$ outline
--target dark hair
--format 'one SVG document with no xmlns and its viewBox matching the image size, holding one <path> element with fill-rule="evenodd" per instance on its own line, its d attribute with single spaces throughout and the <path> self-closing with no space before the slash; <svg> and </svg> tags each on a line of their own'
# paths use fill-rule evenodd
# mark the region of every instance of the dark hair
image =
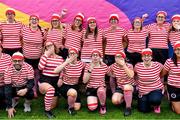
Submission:
<svg viewBox="0 0 180 120">
<path fill-rule="evenodd" d="M 81 32 L 83 30 L 82 23 L 79 27 L 80 30 L 77 32 Z M 71 25 L 71 28 L 74 32 L 75 28 L 75 25 L 73 25 L 75 24 Z"/>
<path fill-rule="evenodd" d="M 134 29 L 134 20 L 132 23 L 132 29 L 134 32 L 135 27 Z M 141 22 L 140 32 L 142 29 L 143 23 Z"/>
<path fill-rule="evenodd" d="M 89 25 L 88 24 L 85 35 L 85 39 L 87 39 L 89 34 L 92 33 L 93 33 L 90 29 Z M 94 30 L 94 35 L 95 41 L 96 41 L 98 34 L 98 30 L 97 25 Z"/>
<path fill-rule="evenodd" d="M 169 32 L 173 31 L 177 31 L 176 30 L 173 25 L 172 25 Z"/>
<path fill-rule="evenodd" d="M 173 57 L 171 59 L 175 65 L 176 66 L 178 66 L 177 61 L 177 57 L 175 53 L 173 53 Z"/>
</svg>

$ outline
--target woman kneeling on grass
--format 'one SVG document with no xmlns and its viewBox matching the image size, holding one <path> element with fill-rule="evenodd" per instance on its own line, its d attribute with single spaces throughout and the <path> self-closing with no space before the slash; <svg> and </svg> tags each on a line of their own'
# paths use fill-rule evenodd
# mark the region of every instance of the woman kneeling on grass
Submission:
<svg viewBox="0 0 180 120">
<path fill-rule="evenodd" d="M 133 78 L 134 76 L 133 66 L 132 65 L 125 62 L 126 55 L 125 54 L 123 51 L 118 51 L 120 52 L 116 52 L 115 57 L 115 63 L 110 66 L 110 72 L 113 77 L 116 77 L 117 87 L 114 94 L 113 93 L 112 99 L 112 103 L 116 105 L 121 104 L 124 100 L 126 104 L 126 108 L 124 112 L 124 115 L 127 116 L 131 114 L 131 106 L 133 95 L 134 88 L 135 82 Z"/>
<path fill-rule="evenodd" d="M 162 76 L 166 75 L 167 73 L 168 75 L 168 83 L 167 87 L 169 98 L 171 102 L 172 106 L 171 106 L 173 111 L 178 114 L 180 114 L 180 41 L 177 41 L 174 46 L 174 53 L 173 57 L 167 60 L 166 61 L 164 65 L 164 68 L 162 72 Z"/>
<path fill-rule="evenodd" d="M 101 62 L 101 54 L 99 50 L 93 50 L 91 56 L 92 58 L 92 62 L 86 65 L 85 70 L 85 72 L 83 78 L 83 83 L 87 83 L 87 88 L 86 92 L 87 96 L 87 104 L 88 108 L 90 111 L 94 111 L 98 106 L 98 100 L 99 98 L 100 106 L 100 114 L 105 114 L 106 112 L 106 93 L 105 80 L 105 76 L 108 72 L 108 67 L 105 63 Z"/>
<path fill-rule="evenodd" d="M 68 103 L 68 113 L 71 115 L 77 114 L 75 110 L 79 110 L 81 106 L 80 96 L 78 91 L 79 91 L 78 85 L 79 79 L 81 75 L 82 71 L 84 68 L 84 63 L 80 61 L 77 59 L 79 51 L 75 48 L 70 48 L 68 51 L 69 56 L 63 64 L 58 66 L 54 71 L 57 73 L 59 73 L 61 70 L 63 75 L 61 76 L 58 82 L 59 91 L 63 97 L 67 99 Z"/>
<path fill-rule="evenodd" d="M 61 56 L 57 55 L 58 51 L 58 50 L 54 44 L 53 42 L 46 42 L 45 45 L 45 51 L 43 55 L 41 57 L 38 67 L 42 72 L 42 74 L 39 81 L 39 91 L 43 94 L 45 94 L 44 100 L 45 108 L 45 114 L 48 118 L 52 118 L 55 117 L 51 111 L 52 108 L 55 107 L 54 103 L 56 103 L 57 97 L 55 97 L 53 96 L 58 96 L 57 89 L 58 88 L 57 83 L 59 79 L 59 73 L 55 73 L 54 70 L 56 67 L 64 62 L 63 58 Z"/>
<path fill-rule="evenodd" d="M 135 65 L 134 72 L 136 73 L 138 90 L 139 90 L 138 103 L 138 109 L 142 112 L 150 112 L 151 108 L 152 105 L 155 113 L 160 113 L 160 106 L 163 95 L 164 89 L 160 76 L 160 73 L 163 68 L 163 66 L 161 63 L 152 61 L 152 50 L 148 48 L 145 49 L 143 49 L 141 55 L 142 53 L 142 60 L 143 62 L 138 63 Z"/>
</svg>

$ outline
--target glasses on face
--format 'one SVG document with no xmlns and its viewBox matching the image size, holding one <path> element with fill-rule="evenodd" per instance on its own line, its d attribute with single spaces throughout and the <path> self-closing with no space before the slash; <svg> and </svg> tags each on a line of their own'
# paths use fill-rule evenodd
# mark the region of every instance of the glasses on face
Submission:
<svg viewBox="0 0 180 120">
<path fill-rule="evenodd" d="M 145 58 L 146 57 L 150 57 L 152 56 L 147 54 L 145 55 L 141 56 Z"/>
<path fill-rule="evenodd" d="M 134 21 L 134 24 L 141 24 L 141 22 L 139 21 Z"/>
<path fill-rule="evenodd" d="M 91 55 L 93 56 L 91 57 L 99 57 L 99 54 L 95 53 Z"/>
<path fill-rule="evenodd" d="M 82 20 L 81 19 L 77 19 L 76 17 L 75 21 L 78 22 L 82 22 Z"/>
<path fill-rule="evenodd" d="M 120 55 L 116 55 L 115 58 L 122 58 L 122 56 Z"/>
<path fill-rule="evenodd" d="M 175 51 L 180 51 L 180 48 L 176 48 Z"/>
<path fill-rule="evenodd" d="M 158 18 L 162 19 L 166 17 L 162 16 L 157 16 L 157 18 Z"/>
<path fill-rule="evenodd" d="M 14 63 L 20 63 L 24 60 L 13 60 Z"/>
<path fill-rule="evenodd" d="M 59 22 L 59 20 L 52 20 L 52 22 Z"/>
<path fill-rule="evenodd" d="M 46 45 L 45 48 L 48 48 L 54 45 L 52 44 L 48 44 L 50 45 Z"/>
<path fill-rule="evenodd" d="M 69 55 L 75 55 L 77 53 L 73 52 L 69 52 Z"/>
<path fill-rule="evenodd" d="M 97 22 L 94 21 L 90 21 L 89 24 L 93 24 Z"/>
</svg>

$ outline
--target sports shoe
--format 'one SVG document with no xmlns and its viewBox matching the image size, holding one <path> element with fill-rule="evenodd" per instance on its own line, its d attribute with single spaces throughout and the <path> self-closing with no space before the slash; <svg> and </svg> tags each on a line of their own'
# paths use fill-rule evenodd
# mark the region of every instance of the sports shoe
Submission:
<svg viewBox="0 0 180 120">
<path fill-rule="evenodd" d="M 24 112 L 31 112 L 31 106 L 30 108 L 31 102 L 29 100 L 25 100 L 24 105 Z"/>
<path fill-rule="evenodd" d="M 77 112 L 73 109 L 75 108 L 68 108 L 68 113 L 71 115 L 75 115 L 76 113 Z"/>
<path fill-rule="evenodd" d="M 157 114 L 161 113 L 161 111 L 160 106 L 154 106 L 154 113 L 159 113 Z"/>
<path fill-rule="evenodd" d="M 102 115 L 106 114 L 106 106 L 100 106 L 100 111 L 98 112 Z"/>
<path fill-rule="evenodd" d="M 131 108 L 126 108 L 124 111 L 124 116 L 128 116 L 131 115 Z"/>
<path fill-rule="evenodd" d="M 45 115 L 50 119 L 55 118 L 55 115 L 51 112 L 53 111 L 45 111 Z"/>
</svg>

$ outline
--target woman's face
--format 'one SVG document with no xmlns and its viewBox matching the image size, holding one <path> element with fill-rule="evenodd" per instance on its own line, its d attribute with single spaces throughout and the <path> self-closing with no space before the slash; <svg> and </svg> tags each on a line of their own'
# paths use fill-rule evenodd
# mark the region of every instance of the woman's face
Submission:
<svg viewBox="0 0 180 120">
<path fill-rule="evenodd" d="M 124 58 L 119 54 L 115 56 L 115 61 L 117 64 L 119 60 L 124 60 Z"/>
<path fill-rule="evenodd" d="M 82 24 L 82 19 L 80 17 L 76 17 L 74 20 L 74 24 L 77 28 L 78 27 Z"/>
<path fill-rule="evenodd" d="M 13 13 L 7 13 L 6 16 L 8 20 L 14 20 L 15 16 Z"/>
<path fill-rule="evenodd" d="M 166 19 L 164 15 L 162 14 L 158 14 L 156 18 L 157 23 L 159 24 L 163 24 L 164 23 Z"/>
<path fill-rule="evenodd" d="M 142 25 L 142 24 L 141 20 L 137 19 L 135 19 L 133 25 L 135 29 L 140 29 Z"/>
<path fill-rule="evenodd" d="M 180 20 L 178 19 L 174 19 L 172 22 L 172 24 L 174 28 L 179 30 L 180 28 Z"/>
<path fill-rule="evenodd" d="M 78 55 L 75 51 L 71 50 L 70 52 L 69 50 L 69 57 L 76 57 L 77 59 Z"/>
<path fill-rule="evenodd" d="M 91 20 L 91 22 L 90 20 L 88 24 L 90 29 L 95 29 L 96 27 L 96 21 L 95 20 Z"/>
<path fill-rule="evenodd" d="M 46 50 L 50 50 L 50 49 L 54 51 L 55 51 L 55 48 L 53 43 L 51 42 L 47 42 L 45 45 Z"/>
<path fill-rule="evenodd" d="M 142 55 L 142 60 L 145 64 L 149 64 L 152 60 L 152 55 L 146 54 L 144 55 Z"/>
<path fill-rule="evenodd" d="M 52 28 L 58 28 L 60 24 L 60 21 L 57 19 L 53 19 L 51 20 Z"/>
<path fill-rule="evenodd" d="M 101 61 L 99 60 L 101 59 L 99 54 L 97 53 L 93 53 L 92 56 L 92 62 L 96 63 Z"/>
<path fill-rule="evenodd" d="M 115 18 L 111 18 L 110 20 L 110 24 L 114 26 L 118 24 L 119 21 Z"/>
<path fill-rule="evenodd" d="M 39 23 L 39 20 L 35 17 L 31 17 L 30 20 L 30 24 L 35 26 L 36 25 L 40 24 Z"/>
<path fill-rule="evenodd" d="M 180 59 L 180 47 L 177 47 L 174 51 L 178 59 L 179 57 Z"/>
</svg>

